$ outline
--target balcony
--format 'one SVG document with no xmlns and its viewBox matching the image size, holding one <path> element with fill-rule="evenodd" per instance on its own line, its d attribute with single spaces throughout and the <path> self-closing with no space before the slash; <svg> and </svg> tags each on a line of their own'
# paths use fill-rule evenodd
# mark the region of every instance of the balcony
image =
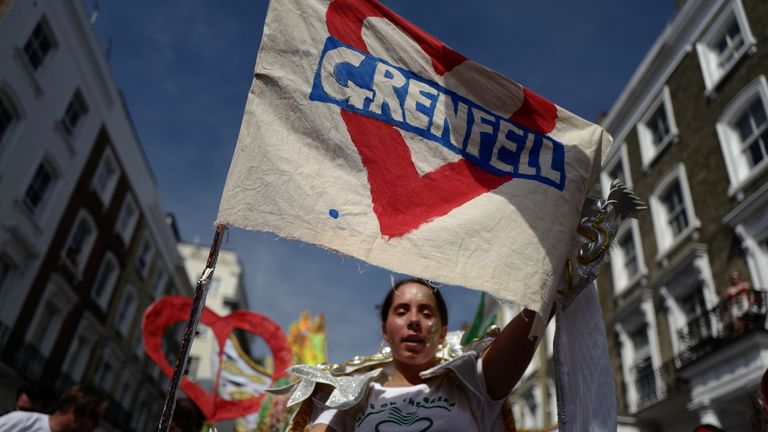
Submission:
<svg viewBox="0 0 768 432">
<path fill-rule="evenodd" d="M 636 365 L 634 369 L 635 380 L 634 385 L 638 396 L 637 411 L 644 410 L 669 397 L 672 393 L 682 390 L 687 381 L 681 374 L 682 370 L 749 333 L 768 330 L 766 326 L 768 315 L 768 292 L 761 290 L 748 290 L 723 300 L 711 309 L 691 319 L 686 326 L 676 331 L 681 347 L 677 355 L 653 370 L 650 358 Z"/>
<path fill-rule="evenodd" d="M 713 308 L 689 321 L 688 325 L 678 331 L 678 336 L 682 349 L 675 359 L 678 370 L 683 368 L 736 339 L 748 333 L 755 331 L 766 331 L 766 325 L 768 292 L 760 290 L 745 290 L 734 296 L 724 299 Z"/>
</svg>

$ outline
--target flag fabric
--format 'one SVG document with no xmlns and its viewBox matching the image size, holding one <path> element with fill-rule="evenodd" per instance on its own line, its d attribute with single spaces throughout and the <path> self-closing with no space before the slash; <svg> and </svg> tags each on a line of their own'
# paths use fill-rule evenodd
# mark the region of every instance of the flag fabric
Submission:
<svg viewBox="0 0 768 432">
<path fill-rule="evenodd" d="M 377 2 L 362 0 L 271 0 L 237 145 L 219 207 L 217 223 L 249 229 L 268 231 L 337 251 L 397 272 L 485 291 L 500 298 L 538 310 L 551 299 L 550 292 L 561 272 L 586 194 L 598 174 L 602 154 L 612 139 L 603 129 L 574 115 L 515 82 L 463 56 Z"/>
<path fill-rule="evenodd" d="M 554 357 L 556 380 L 559 431 L 563 432 L 580 431 L 612 432 L 617 430 L 617 408 L 612 368 L 609 356 L 605 328 L 595 284 L 593 282 L 579 294 L 565 310 L 558 308 L 556 315 L 556 330 L 554 344 Z"/>
</svg>

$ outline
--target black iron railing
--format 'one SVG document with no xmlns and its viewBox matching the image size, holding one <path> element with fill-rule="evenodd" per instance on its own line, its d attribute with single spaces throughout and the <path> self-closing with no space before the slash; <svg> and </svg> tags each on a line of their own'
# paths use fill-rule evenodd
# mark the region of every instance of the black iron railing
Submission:
<svg viewBox="0 0 768 432">
<path fill-rule="evenodd" d="M 650 357 L 634 367 L 635 378 L 635 387 L 638 397 L 637 411 L 646 408 L 668 397 L 673 391 L 681 389 L 683 381 L 679 371 L 731 342 L 750 332 L 767 330 L 768 307 L 768 291 L 751 289 L 742 291 L 724 299 L 713 308 L 700 314 L 689 321 L 686 326 L 676 331 L 681 347 L 677 355 L 656 369 L 652 369 Z"/>
</svg>

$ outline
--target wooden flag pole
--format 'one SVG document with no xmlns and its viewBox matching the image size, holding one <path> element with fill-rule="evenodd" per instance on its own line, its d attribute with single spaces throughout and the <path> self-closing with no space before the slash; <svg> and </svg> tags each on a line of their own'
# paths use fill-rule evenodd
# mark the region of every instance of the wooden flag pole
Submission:
<svg viewBox="0 0 768 432">
<path fill-rule="evenodd" d="M 188 321 L 180 344 L 178 356 L 172 378 L 170 382 L 157 432 L 168 432 L 170 427 L 176 400 L 176 394 L 186 367 L 194 335 L 195 335 L 205 302 L 209 283 L 213 276 L 221 244 L 223 234 L 228 228 L 224 225 L 218 225 L 211 246 L 205 269 L 197 282 Z"/>
</svg>

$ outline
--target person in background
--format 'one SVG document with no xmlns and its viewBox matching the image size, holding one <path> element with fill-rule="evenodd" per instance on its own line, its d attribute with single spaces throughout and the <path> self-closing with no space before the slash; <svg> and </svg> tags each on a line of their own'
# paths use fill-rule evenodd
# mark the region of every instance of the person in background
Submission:
<svg viewBox="0 0 768 432">
<path fill-rule="evenodd" d="M 16 402 L 14 407 L 16 411 L 28 411 L 44 413 L 49 413 L 56 398 L 55 390 L 51 385 L 40 382 L 23 385 L 19 388 L 17 392 Z"/>
<path fill-rule="evenodd" d="M 170 432 L 200 432 L 204 422 L 204 417 L 202 412 L 192 400 L 187 398 L 184 398 L 177 400 L 170 428 Z"/>
<path fill-rule="evenodd" d="M 107 401 L 102 393 L 94 387 L 83 385 L 76 385 L 61 395 L 52 414 L 24 411 L 15 411 L 0 417 L 0 432 L 91 432 L 97 427 L 107 407 Z"/>
</svg>

